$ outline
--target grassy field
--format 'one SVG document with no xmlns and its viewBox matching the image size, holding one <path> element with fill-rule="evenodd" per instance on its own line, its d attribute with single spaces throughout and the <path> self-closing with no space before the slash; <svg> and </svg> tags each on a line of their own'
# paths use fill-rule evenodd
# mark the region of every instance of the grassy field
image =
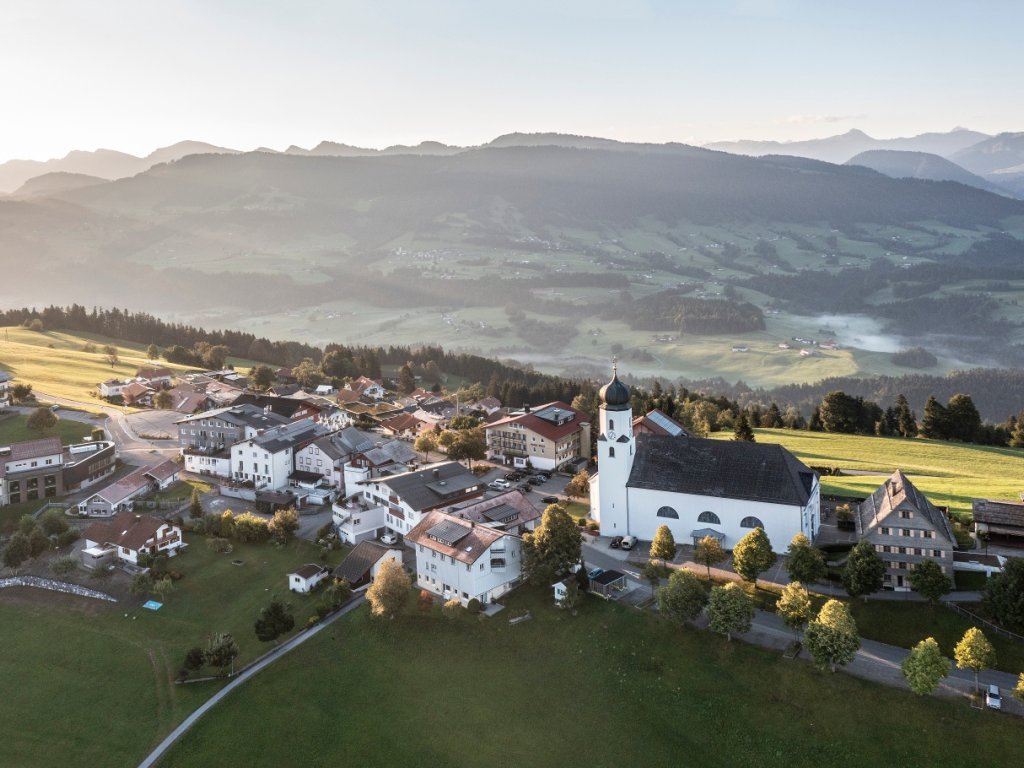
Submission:
<svg viewBox="0 0 1024 768">
<path fill-rule="evenodd" d="M 553 608 L 545 593 L 519 592 L 509 607 L 529 607 L 534 619 L 511 628 L 504 614 L 486 621 L 407 616 L 391 622 L 373 621 L 362 608 L 278 663 L 219 705 L 178 743 L 161 765 L 168 768 L 234 765 L 487 766 L 527 765 L 535 767 L 650 765 L 751 766 L 958 766 L 1015 759 L 1019 754 L 1019 722 L 970 709 L 966 703 L 924 698 L 782 659 L 780 655 L 668 623 L 589 597 L 576 618 Z M 900 712 L 880 726 L 878 713 Z"/>
<path fill-rule="evenodd" d="M 35 391 L 86 402 L 94 400 L 99 403 L 97 386 L 100 382 L 114 378 L 133 377 L 140 367 L 159 365 L 180 373 L 190 368 L 161 360 L 153 361 L 146 356 L 146 345 L 117 341 L 90 334 L 77 334 L 58 331 L 36 332 L 18 326 L 0 327 L 0 369 L 5 370 L 20 382 L 32 384 Z M 103 351 L 104 347 L 112 343 L 118 350 L 119 362 L 111 367 Z M 244 368 L 252 367 L 252 361 L 230 358 L 229 363 Z M 82 349 L 88 341 L 95 344 L 97 352 L 86 352 Z"/>
<path fill-rule="evenodd" d="M 57 425 L 43 433 L 35 432 L 28 429 L 27 424 L 28 416 L 21 414 L 0 415 L 0 445 L 8 445 L 12 443 L 54 436 L 60 437 L 64 444 L 80 442 L 92 433 L 93 425 L 67 419 L 58 419 Z"/>
<path fill-rule="evenodd" d="M 139 608 L 144 598 L 128 598 L 115 605 L 29 590 L 0 590 L 0 624 L 3 628 L 4 653 L 0 655 L 0 672 L 4 693 L 0 700 L 0 722 L 24 726 L 6 729 L 0 744 L 0 765 L 9 766 L 123 766 L 134 765 L 146 751 L 218 687 L 216 682 L 180 686 L 172 684 L 188 647 L 204 644 L 211 631 L 232 632 L 240 647 L 239 665 L 272 647 L 255 639 L 252 622 L 274 594 L 284 597 L 293 605 L 297 626 L 303 626 L 318 597 L 288 594 L 285 574 L 303 562 L 316 561 L 318 549 L 299 540 L 279 549 L 272 545 L 237 545 L 232 554 L 214 554 L 201 538 L 192 538 L 190 550 L 171 564 L 186 574 L 156 613 Z M 330 565 L 341 559 L 341 552 L 334 552 Z M 231 565 L 236 558 L 245 562 L 242 566 Z"/>
<path fill-rule="evenodd" d="M 916 486 L 936 505 L 948 505 L 953 513 L 969 518 L 972 497 L 1015 499 L 1024 488 L 1024 452 L 1012 449 L 968 445 L 923 439 L 885 438 L 775 429 L 758 429 L 754 431 L 759 442 L 781 444 L 808 465 L 833 467 L 890 474 L 901 468 Z M 881 475 L 864 476 L 822 476 L 822 492 L 865 495 L 876 489 L 884 479 Z M 716 433 L 715 437 L 730 438 L 732 434 Z"/>
</svg>

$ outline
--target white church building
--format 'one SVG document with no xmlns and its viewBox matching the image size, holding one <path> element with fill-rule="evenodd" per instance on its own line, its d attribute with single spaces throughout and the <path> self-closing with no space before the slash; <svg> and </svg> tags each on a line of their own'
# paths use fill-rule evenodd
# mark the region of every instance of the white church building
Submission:
<svg viewBox="0 0 1024 768">
<path fill-rule="evenodd" d="M 591 518 L 599 522 L 601 536 L 633 536 L 650 542 L 661 525 L 668 525 L 677 543 L 696 542 L 709 535 L 718 539 L 724 549 L 730 549 L 753 528 L 763 527 L 777 553 L 783 553 L 794 535 L 801 532 L 813 541 L 820 524 L 819 481 L 816 474 L 780 445 L 653 434 L 633 435 L 630 390 L 615 376 L 600 392 L 599 434 L 596 441 L 598 473 L 590 479 Z"/>
</svg>

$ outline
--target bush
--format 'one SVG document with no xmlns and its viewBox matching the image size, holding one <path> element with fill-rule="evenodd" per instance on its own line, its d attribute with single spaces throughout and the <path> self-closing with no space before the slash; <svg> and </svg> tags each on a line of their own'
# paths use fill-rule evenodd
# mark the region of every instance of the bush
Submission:
<svg viewBox="0 0 1024 768">
<path fill-rule="evenodd" d="M 468 603 L 466 607 L 469 612 L 473 614 L 479 614 L 482 610 L 482 606 L 480 602 L 477 598 L 472 598 Z"/>
<path fill-rule="evenodd" d="M 599 523 L 592 521 L 587 523 L 587 527 L 589 531 L 593 532 L 597 532 L 599 529 Z"/>
<path fill-rule="evenodd" d="M 64 548 L 71 545 L 78 540 L 79 536 L 77 529 L 70 527 L 58 535 L 56 541 L 57 548 Z"/>
<path fill-rule="evenodd" d="M 62 512 L 58 510 L 49 510 L 40 518 L 40 524 L 44 533 L 48 536 L 58 535 L 68 530 L 69 526 Z"/>
<path fill-rule="evenodd" d="M 315 540 L 325 539 L 329 534 L 333 532 L 333 522 L 329 521 L 319 528 L 316 533 Z"/>
<path fill-rule="evenodd" d="M 68 555 L 56 558 L 51 562 L 50 567 L 54 574 L 61 577 L 66 576 L 76 570 L 78 566 L 78 561 L 74 556 Z"/>
<path fill-rule="evenodd" d="M 211 551 L 219 553 L 229 553 L 233 551 L 232 543 L 228 539 L 220 537 L 214 537 L 207 540 L 207 545 Z"/>
<path fill-rule="evenodd" d="M 452 598 L 444 603 L 442 610 L 443 613 L 447 618 L 452 619 L 457 618 L 462 609 L 461 602 L 456 598 Z"/>
</svg>

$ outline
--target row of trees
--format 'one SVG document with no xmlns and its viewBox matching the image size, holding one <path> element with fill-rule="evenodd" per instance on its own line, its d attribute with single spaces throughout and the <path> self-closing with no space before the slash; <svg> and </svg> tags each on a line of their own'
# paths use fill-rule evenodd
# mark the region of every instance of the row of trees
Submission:
<svg viewBox="0 0 1024 768">
<path fill-rule="evenodd" d="M 68 547 L 79 538 L 77 530 L 68 524 L 60 510 L 49 510 L 37 520 L 32 515 L 26 514 L 19 519 L 17 529 L 9 539 L 3 550 L 2 561 L 4 566 L 16 571 L 27 561 L 37 557 L 50 550 Z"/>
</svg>

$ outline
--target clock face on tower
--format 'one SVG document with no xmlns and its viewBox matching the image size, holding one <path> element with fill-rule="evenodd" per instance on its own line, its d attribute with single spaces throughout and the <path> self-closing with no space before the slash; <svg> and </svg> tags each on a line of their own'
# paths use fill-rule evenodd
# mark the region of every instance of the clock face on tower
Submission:
<svg viewBox="0 0 1024 768">
<path fill-rule="evenodd" d="M 613 441 L 616 437 L 616 434 L 614 430 L 609 430 L 607 434 L 608 434 L 608 438 Z"/>
</svg>

